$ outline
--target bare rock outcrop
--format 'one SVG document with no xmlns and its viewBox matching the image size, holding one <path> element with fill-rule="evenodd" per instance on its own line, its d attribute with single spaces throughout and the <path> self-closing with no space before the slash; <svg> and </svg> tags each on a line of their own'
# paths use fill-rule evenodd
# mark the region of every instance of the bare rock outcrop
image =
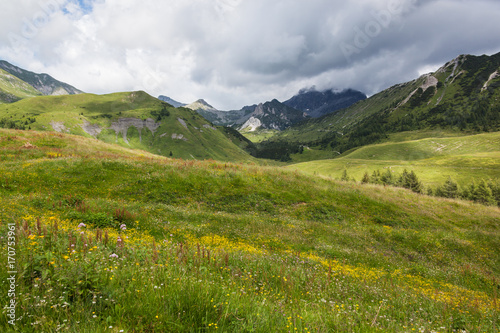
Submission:
<svg viewBox="0 0 500 333">
<path fill-rule="evenodd" d="M 89 122 L 85 120 L 83 124 L 80 125 L 85 132 L 95 138 L 99 135 L 102 130 L 100 126 L 96 124 L 92 124 Z"/>
<path fill-rule="evenodd" d="M 156 123 L 153 119 L 149 118 L 143 120 L 136 118 L 121 118 L 116 121 L 112 122 L 109 128 L 114 130 L 117 136 L 121 133 L 124 141 L 128 144 L 127 133 L 128 129 L 133 126 L 137 128 L 139 135 L 140 140 L 142 143 L 142 128 L 148 128 L 152 132 L 153 136 L 161 124 L 161 122 Z"/>
</svg>

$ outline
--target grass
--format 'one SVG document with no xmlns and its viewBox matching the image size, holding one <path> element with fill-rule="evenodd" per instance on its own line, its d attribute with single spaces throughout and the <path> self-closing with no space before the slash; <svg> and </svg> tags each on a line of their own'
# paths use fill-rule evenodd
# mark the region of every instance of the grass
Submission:
<svg viewBox="0 0 500 333">
<path fill-rule="evenodd" d="M 333 332 L 432 332 L 496 332 L 500 324 L 498 296 L 500 269 L 499 209 L 460 201 L 432 198 L 400 189 L 331 181 L 279 168 L 209 161 L 191 161 L 161 157 L 75 136 L 40 132 L 0 130 L 0 227 L 1 261 L 7 264 L 9 226 L 15 231 L 16 291 L 17 298 L 15 327 L 4 314 L 0 319 L 0 330 L 8 332 L 66 331 L 71 332 Z M 0 293 L 3 304 L 8 302 L 7 270 L 0 271 Z M 29 140 L 37 148 L 23 148 Z"/>
<path fill-rule="evenodd" d="M 320 160 L 295 164 L 289 167 L 311 174 L 315 174 L 339 179 L 346 168 L 349 175 L 359 181 L 365 172 L 371 173 L 376 170 L 389 169 L 396 173 L 400 173 L 405 169 L 414 170 L 422 182 L 427 186 L 435 186 L 443 184 L 450 175 L 455 180 L 461 185 L 469 184 L 472 180 L 489 179 L 500 179 L 500 132 L 495 132 L 469 136 L 429 138 L 411 141 L 395 142 L 390 142 L 362 147 L 339 158 L 327 160 Z"/>
</svg>

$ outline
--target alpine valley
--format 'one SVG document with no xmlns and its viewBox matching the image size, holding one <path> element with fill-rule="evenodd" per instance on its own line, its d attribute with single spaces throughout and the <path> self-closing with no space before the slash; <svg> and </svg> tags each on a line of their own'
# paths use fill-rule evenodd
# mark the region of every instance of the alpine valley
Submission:
<svg viewBox="0 0 500 333">
<path fill-rule="evenodd" d="M 460 55 L 432 73 L 393 86 L 369 97 L 360 91 L 305 88 L 284 102 L 273 99 L 230 111 L 219 111 L 203 99 L 187 104 L 163 95 L 156 98 L 141 90 L 100 95 L 86 93 L 47 74 L 34 73 L 0 60 L 0 247 L 0 260 L 9 268 L 0 270 L 0 293 L 4 308 L 0 323 L 1 332 L 432 332 L 499 332 L 500 316 L 500 53 L 489 56 Z"/>
</svg>

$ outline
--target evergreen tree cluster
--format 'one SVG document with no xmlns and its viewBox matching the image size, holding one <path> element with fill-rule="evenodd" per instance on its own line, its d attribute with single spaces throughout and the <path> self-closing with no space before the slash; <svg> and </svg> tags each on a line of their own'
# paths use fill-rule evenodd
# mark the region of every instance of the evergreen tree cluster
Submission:
<svg viewBox="0 0 500 333">
<path fill-rule="evenodd" d="M 483 179 L 479 182 L 474 181 L 470 184 L 462 188 L 449 176 L 445 183 L 434 189 L 430 188 L 427 189 L 427 194 L 433 196 L 456 199 L 462 199 L 477 202 L 486 205 L 498 205 L 500 208 L 500 181 L 487 181 Z M 407 188 L 417 193 L 424 193 L 424 186 L 419 180 L 416 174 L 412 171 L 409 172 L 405 169 L 401 175 L 399 175 L 388 170 L 382 173 L 378 170 L 374 171 L 370 176 L 366 171 L 361 180 L 361 183 L 365 184 L 369 183 Z M 350 180 L 346 170 L 344 170 L 341 180 Z"/>
<path fill-rule="evenodd" d="M 23 120 L 13 120 L 5 118 L 1 118 L 0 121 L 0 128 L 23 130 L 31 129 L 30 124 L 34 123 L 37 120 L 34 118 L 27 118 Z"/>
<path fill-rule="evenodd" d="M 165 118 L 170 116 L 170 112 L 168 110 L 168 104 L 164 103 L 162 103 L 162 109 L 158 111 L 152 111 L 151 114 L 152 116 L 156 117 L 156 121 L 159 121 Z"/>
<path fill-rule="evenodd" d="M 386 185 L 406 188 L 411 190 L 417 193 L 423 193 L 424 188 L 414 171 L 408 172 L 405 168 L 402 174 L 394 173 L 389 169 L 382 173 L 378 170 L 374 171 L 370 176 L 366 171 L 361 181 L 363 183 L 368 183 Z"/>
<path fill-rule="evenodd" d="M 301 144 L 297 143 L 282 141 L 264 141 L 259 144 L 255 146 L 257 147 L 252 151 L 248 151 L 255 157 L 260 158 L 271 159 L 280 161 L 285 162 L 291 161 L 290 155 L 303 152 L 303 148 Z"/>
<path fill-rule="evenodd" d="M 479 182 L 474 181 L 467 186 L 460 188 L 456 182 L 455 182 L 449 177 L 445 183 L 437 188 L 433 191 L 430 189 L 428 193 L 436 196 L 448 198 L 456 198 L 468 200 L 480 203 L 486 205 L 496 205 L 500 206 L 500 181 L 495 182 L 491 181 L 486 181 L 483 179 Z"/>
</svg>

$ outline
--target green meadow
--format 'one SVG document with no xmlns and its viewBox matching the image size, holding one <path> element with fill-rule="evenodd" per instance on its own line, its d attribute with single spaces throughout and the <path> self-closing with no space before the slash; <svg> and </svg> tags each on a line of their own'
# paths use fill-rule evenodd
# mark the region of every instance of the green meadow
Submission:
<svg viewBox="0 0 500 333">
<path fill-rule="evenodd" d="M 0 320 L 0 331 L 5 332 L 417 332 L 497 332 L 500 326 L 498 297 L 500 273 L 500 209 L 467 202 L 429 197 L 403 189 L 336 181 L 281 168 L 223 162 L 174 159 L 104 143 L 98 140 L 51 132 L 0 130 L 0 259 L 5 266 L 14 259 L 16 304 L 15 317 L 12 322 L 5 307 Z M 10 303 L 8 273 L 4 268 L 0 273 L 0 299 L 5 306 Z"/>
<path fill-rule="evenodd" d="M 347 170 L 348 175 L 359 182 L 366 172 L 370 174 L 377 170 L 383 171 L 388 170 L 399 174 L 405 169 L 414 171 L 425 186 L 434 187 L 442 184 L 450 177 L 462 186 L 474 181 L 500 179 L 500 132 L 495 132 L 475 135 L 451 137 L 444 136 L 405 141 L 401 141 L 416 136 L 418 137 L 418 133 L 399 133 L 389 142 L 362 147 L 333 159 L 312 161 L 294 164 L 288 167 L 311 174 L 335 178 L 340 178 L 343 172 Z"/>
</svg>

